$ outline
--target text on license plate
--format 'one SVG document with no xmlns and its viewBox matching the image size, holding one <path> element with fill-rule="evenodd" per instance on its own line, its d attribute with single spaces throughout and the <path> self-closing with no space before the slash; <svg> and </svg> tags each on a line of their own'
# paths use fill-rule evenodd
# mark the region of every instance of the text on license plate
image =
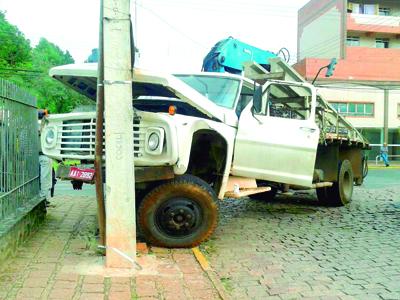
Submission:
<svg viewBox="0 0 400 300">
<path fill-rule="evenodd" d="M 93 180 L 94 174 L 95 174 L 95 170 L 93 169 L 80 169 L 76 167 L 71 167 L 69 171 L 69 177 L 73 179 L 76 179 L 85 181 L 89 181 Z"/>
</svg>

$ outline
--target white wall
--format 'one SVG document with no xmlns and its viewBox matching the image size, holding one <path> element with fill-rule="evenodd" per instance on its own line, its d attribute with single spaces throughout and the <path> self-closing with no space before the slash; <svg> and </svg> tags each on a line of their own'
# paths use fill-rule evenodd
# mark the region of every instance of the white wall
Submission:
<svg viewBox="0 0 400 300">
<path fill-rule="evenodd" d="M 382 128 L 384 121 L 384 92 L 380 90 L 354 86 L 350 88 L 319 88 L 318 92 L 322 95 L 325 100 L 332 102 L 351 102 L 374 103 L 374 117 L 362 117 L 346 116 L 346 119 L 352 123 L 352 125 L 358 128 Z M 400 119 L 398 116 L 398 104 L 400 104 L 400 91 L 390 91 L 389 102 L 389 128 L 400 128 Z"/>
<path fill-rule="evenodd" d="M 301 36 L 299 44 L 300 45 L 299 54 L 300 61 L 301 60 L 306 57 L 319 58 L 325 58 L 340 57 L 341 41 L 341 13 L 335 6 L 324 14 L 306 26 L 305 27 Z"/>
</svg>

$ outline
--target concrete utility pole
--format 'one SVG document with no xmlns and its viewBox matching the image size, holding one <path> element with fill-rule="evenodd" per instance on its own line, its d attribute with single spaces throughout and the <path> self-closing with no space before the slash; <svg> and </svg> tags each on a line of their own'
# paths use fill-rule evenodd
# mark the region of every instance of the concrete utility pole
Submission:
<svg viewBox="0 0 400 300">
<path fill-rule="evenodd" d="M 103 0 L 104 23 L 104 80 L 105 102 L 105 115 L 106 167 L 106 266 L 113 268 L 130 268 L 134 267 L 136 255 L 135 200 L 135 186 L 133 152 L 133 122 L 132 89 L 130 16 L 130 0 Z"/>
<path fill-rule="evenodd" d="M 386 88 L 384 90 L 384 143 L 390 144 L 389 143 L 389 103 L 389 90 L 390 89 Z"/>
</svg>

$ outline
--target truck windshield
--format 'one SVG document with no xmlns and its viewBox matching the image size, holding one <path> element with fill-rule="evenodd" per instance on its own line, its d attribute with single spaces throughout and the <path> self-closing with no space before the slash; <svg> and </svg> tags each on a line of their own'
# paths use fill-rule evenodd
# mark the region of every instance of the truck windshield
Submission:
<svg viewBox="0 0 400 300">
<path fill-rule="evenodd" d="M 211 76 L 191 75 L 176 75 L 176 77 L 180 79 L 213 102 L 218 105 L 227 108 L 233 108 L 239 91 L 240 84 L 240 80 L 232 78 L 216 77 Z"/>
</svg>

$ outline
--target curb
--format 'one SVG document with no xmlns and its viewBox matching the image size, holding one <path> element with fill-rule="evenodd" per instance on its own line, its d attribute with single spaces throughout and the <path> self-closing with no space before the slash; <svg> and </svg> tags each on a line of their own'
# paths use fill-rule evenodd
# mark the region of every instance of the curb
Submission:
<svg viewBox="0 0 400 300">
<path fill-rule="evenodd" d="M 369 164 L 368 169 L 375 170 L 385 170 L 396 169 L 400 169 L 400 166 L 391 166 L 387 167 L 383 166 L 370 166 Z"/>
<path fill-rule="evenodd" d="M 207 275 L 210 280 L 217 291 L 219 296 L 222 300 L 229 300 L 232 298 L 231 297 L 227 295 L 223 286 L 216 273 L 211 267 L 206 258 L 202 253 L 198 247 L 196 247 L 191 249 L 196 259 L 203 270 Z"/>
</svg>

